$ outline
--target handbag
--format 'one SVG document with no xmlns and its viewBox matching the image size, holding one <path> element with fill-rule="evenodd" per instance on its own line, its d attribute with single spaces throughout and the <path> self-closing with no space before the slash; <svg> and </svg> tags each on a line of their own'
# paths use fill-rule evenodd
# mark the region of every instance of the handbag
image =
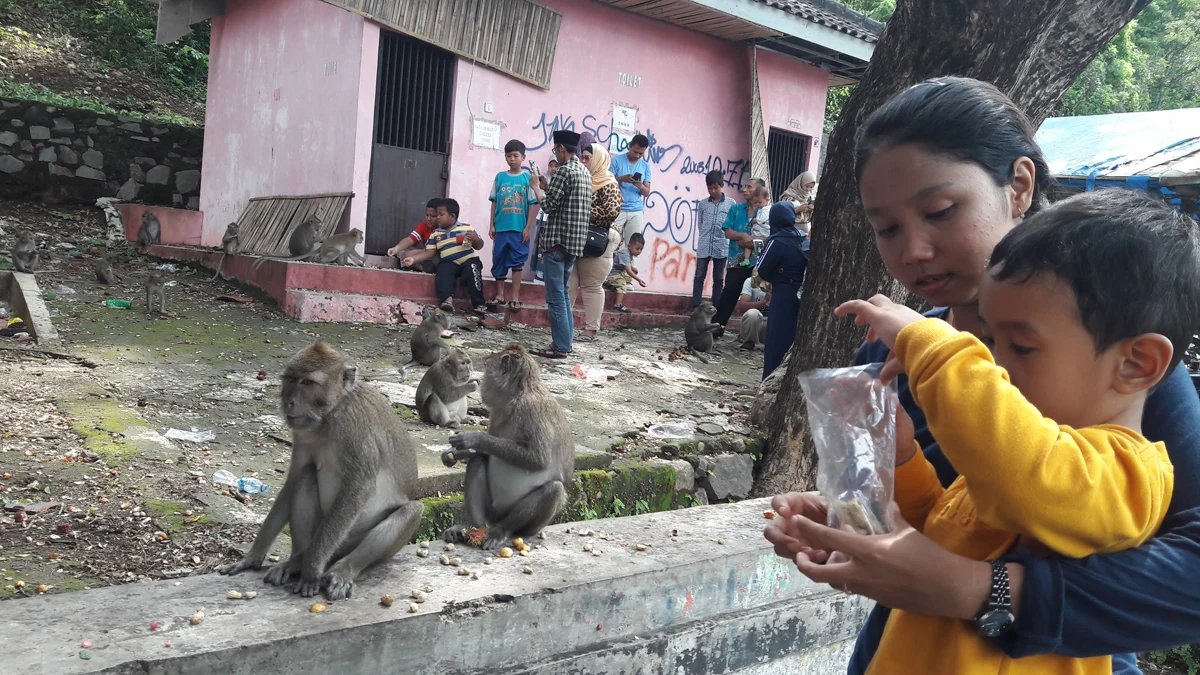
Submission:
<svg viewBox="0 0 1200 675">
<path fill-rule="evenodd" d="M 608 228 L 602 229 L 604 230 L 588 227 L 585 245 L 582 258 L 595 258 L 603 256 L 608 246 Z"/>
</svg>

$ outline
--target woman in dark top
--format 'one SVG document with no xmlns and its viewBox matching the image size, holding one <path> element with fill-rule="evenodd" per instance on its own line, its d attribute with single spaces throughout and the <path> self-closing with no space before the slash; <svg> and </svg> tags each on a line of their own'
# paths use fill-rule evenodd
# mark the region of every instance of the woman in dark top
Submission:
<svg viewBox="0 0 1200 675">
<path fill-rule="evenodd" d="M 807 263 L 809 244 L 808 238 L 796 225 L 797 218 L 794 206 L 787 202 L 778 202 L 770 208 L 768 220 L 771 231 L 759 260 L 757 271 L 759 277 L 773 285 L 765 338 L 763 380 L 767 377 L 781 362 L 795 338 L 799 305 L 799 295 Z"/>
<path fill-rule="evenodd" d="M 892 276 L 939 309 L 930 312 L 962 330 L 978 334 L 977 291 L 993 246 L 1026 215 L 1043 207 L 1050 176 L 1029 122 L 1009 99 L 989 84 L 961 78 L 942 78 L 914 86 L 892 98 L 860 127 L 855 158 L 861 199 L 881 255 Z M 1146 402 L 1141 430 L 1150 441 L 1163 441 L 1174 466 L 1175 486 L 1168 514 L 1157 536 L 1136 549 L 1078 559 L 1041 557 L 1020 549 L 1007 558 L 1016 624 L 994 642 L 1013 658 L 1046 652 L 1081 657 L 1113 655 L 1113 673 L 1139 673 L 1132 652 L 1162 649 L 1200 638 L 1200 456 L 1200 402 L 1182 365 L 1177 367 Z M 992 581 L 991 565 L 947 552 L 906 524 L 888 535 L 860 536 L 824 527 L 825 505 L 815 493 L 792 493 L 775 498 L 782 517 L 774 521 L 769 536 L 779 554 L 795 559 L 800 570 L 812 579 L 879 601 L 859 637 L 848 673 L 863 673 L 871 661 L 890 608 L 973 621 L 987 605 Z M 900 377 L 900 399 L 914 422 L 916 437 L 945 485 L 957 475 L 940 451 Z M 888 356 L 884 345 L 871 343 L 859 350 L 858 363 L 878 362 Z M 830 550 L 842 551 L 850 560 L 826 563 Z"/>
</svg>

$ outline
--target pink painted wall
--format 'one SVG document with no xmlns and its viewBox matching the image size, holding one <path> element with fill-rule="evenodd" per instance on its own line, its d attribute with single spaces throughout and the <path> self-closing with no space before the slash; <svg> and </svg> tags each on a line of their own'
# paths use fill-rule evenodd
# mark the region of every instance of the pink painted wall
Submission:
<svg viewBox="0 0 1200 675">
<path fill-rule="evenodd" d="M 175 245 L 196 246 L 202 244 L 203 217 L 202 213 L 190 210 L 146 205 L 131 202 L 114 205 L 120 215 L 128 241 L 135 242 L 141 226 L 143 213 L 150 212 L 158 218 L 160 225 L 160 243 L 164 245 Z"/>
<path fill-rule="evenodd" d="M 546 4 L 564 13 L 549 91 L 460 59 L 458 63 L 448 195 L 460 201 L 463 219 L 486 233 L 490 206 L 487 197 L 493 176 L 505 168 L 501 150 L 471 148 L 472 115 L 503 125 L 500 143 L 518 137 L 531 149 L 528 155 L 544 169 L 551 156 L 550 134 L 555 128 L 592 129 L 600 142 L 608 142 L 614 104 L 637 108 L 636 130 L 651 136 L 652 194 L 646 204 L 647 248 L 636 264 L 653 291 L 690 294 L 695 265 L 695 202 L 706 197 L 704 175 L 711 168 L 723 168 L 729 182 L 739 185 L 751 176 L 746 165 L 749 155 L 750 48 L 712 38 L 590 1 L 546 0 Z M 798 120 L 790 130 L 820 138 L 828 76 L 824 71 L 778 55 L 759 51 L 765 124 L 787 129 L 789 117 Z M 622 85 L 621 72 L 642 78 L 637 88 Z M 490 241 L 481 254 L 490 269 Z M 484 113 L 486 104 L 493 105 L 493 113 Z"/>
<path fill-rule="evenodd" d="M 363 228 L 365 221 L 378 30 L 360 16 L 316 0 L 246 0 L 228 3 L 226 15 L 213 18 L 202 180 L 201 209 L 205 213 L 204 245 L 218 245 L 227 223 L 238 218 L 250 197 L 354 191 L 348 226 Z"/>
</svg>

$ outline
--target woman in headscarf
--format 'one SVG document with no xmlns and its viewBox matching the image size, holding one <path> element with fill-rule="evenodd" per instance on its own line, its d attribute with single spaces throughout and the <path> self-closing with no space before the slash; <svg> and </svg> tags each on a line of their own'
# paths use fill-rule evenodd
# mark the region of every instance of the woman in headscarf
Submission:
<svg viewBox="0 0 1200 675">
<path fill-rule="evenodd" d="M 766 330 L 764 352 L 764 379 L 779 365 L 795 338 L 799 305 L 799 294 L 803 281 L 808 260 L 809 238 L 797 225 L 797 214 L 793 205 L 787 202 L 778 202 L 770 208 L 769 217 L 771 232 L 759 260 L 757 274 L 763 280 L 772 283 L 772 293 Z"/>
<path fill-rule="evenodd" d="M 582 334 L 575 335 L 575 340 L 586 342 L 595 341 L 600 327 L 605 297 L 602 285 L 612 267 L 613 254 L 620 241 L 620 234 L 611 227 L 620 212 L 622 199 L 619 186 L 610 170 L 611 157 L 602 145 L 595 143 L 582 147 L 580 160 L 592 172 L 593 194 L 590 223 L 591 229 L 608 232 L 608 245 L 602 256 L 591 258 L 581 257 L 576 260 L 569 284 L 569 295 L 573 306 L 577 293 L 581 292 L 585 316 Z"/>
<path fill-rule="evenodd" d="M 811 230 L 811 218 L 816 197 L 817 182 L 815 173 L 811 171 L 805 171 L 800 174 L 788 187 L 781 196 L 780 201 L 791 202 L 794 206 L 798 228 L 807 233 Z"/>
</svg>

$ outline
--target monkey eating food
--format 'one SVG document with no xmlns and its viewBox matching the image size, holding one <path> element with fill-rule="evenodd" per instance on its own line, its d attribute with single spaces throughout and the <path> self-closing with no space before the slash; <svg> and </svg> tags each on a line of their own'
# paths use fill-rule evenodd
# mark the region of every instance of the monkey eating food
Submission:
<svg viewBox="0 0 1200 675">
<path fill-rule="evenodd" d="M 241 250 L 241 246 L 239 238 L 239 227 L 236 222 L 230 222 L 222 239 L 222 254 L 213 276 L 209 281 L 215 281 L 221 275 L 224 261 L 228 255 L 238 255 Z"/>
<path fill-rule="evenodd" d="M 122 281 L 113 268 L 111 260 L 107 257 L 102 257 L 96 262 L 95 271 L 97 279 L 100 283 L 108 285 L 113 285 Z"/>
<path fill-rule="evenodd" d="M 450 328 L 450 317 L 438 308 L 427 308 L 423 312 L 424 320 L 415 330 L 410 339 L 411 359 L 400 367 L 401 374 L 406 373 L 409 368 L 417 364 L 427 366 L 433 366 L 441 356 L 444 351 L 450 349 L 450 345 L 442 339 L 442 333 Z"/>
<path fill-rule="evenodd" d="M 19 272 L 32 274 L 36 271 L 39 261 L 39 252 L 33 234 L 27 230 L 22 230 L 16 234 L 16 241 L 11 251 L 14 268 Z"/>
<path fill-rule="evenodd" d="M 251 266 L 250 274 L 268 259 L 280 262 L 299 262 L 304 261 L 322 264 L 334 264 L 345 265 L 351 260 L 361 266 L 366 266 L 366 259 L 357 253 L 356 247 L 364 241 L 363 232 L 357 228 L 353 228 L 348 232 L 331 236 L 321 243 L 311 252 L 286 258 L 261 258 Z"/>
<path fill-rule="evenodd" d="M 419 526 L 425 505 L 412 499 L 418 486 L 415 450 L 404 427 L 385 396 L 372 386 L 356 382 L 356 368 L 346 366 L 341 355 L 321 341 L 299 352 L 286 367 L 282 377 L 281 410 L 293 435 L 292 455 L 287 477 L 248 554 L 240 562 L 218 569 L 221 574 L 235 574 L 247 569 L 260 569 L 273 541 L 287 524 L 293 540 L 290 559 L 269 569 L 263 581 L 282 586 L 298 579 L 293 591 L 309 598 L 323 590 L 328 600 L 351 598 L 357 575 L 372 564 L 389 559 L 412 538 Z"/>
<path fill-rule="evenodd" d="M 146 249 L 151 245 L 159 245 L 161 242 L 161 226 L 160 222 L 155 215 L 147 211 L 142 214 L 141 223 L 137 236 L 137 242 L 140 252 L 145 253 Z"/>
<path fill-rule="evenodd" d="M 567 502 L 566 485 L 574 468 L 575 448 L 571 431 L 561 407 L 540 380 L 538 365 L 520 344 L 511 346 L 486 358 L 480 396 L 490 412 L 488 432 L 458 432 L 450 436 L 451 451 L 442 454 L 442 462 L 450 466 L 463 459 L 467 462 L 464 486 L 464 497 L 468 526 L 456 525 L 444 531 L 444 539 L 452 543 L 465 540 L 469 527 L 489 527 L 483 546 L 484 550 L 497 550 L 508 545 L 513 537 L 527 538 L 536 534 L 553 520 Z"/>
<path fill-rule="evenodd" d="M 465 350 L 457 348 L 450 351 L 426 371 L 417 388 L 415 396 L 415 402 L 420 419 L 426 423 L 449 428 L 458 428 L 466 418 L 468 409 L 467 396 L 478 389 L 479 385 L 472 372 L 472 366 L 470 357 Z"/>
<path fill-rule="evenodd" d="M 290 234 L 288 242 L 289 260 L 298 260 L 315 252 L 322 245 L 318 235 L 321 225 L 320 219 L 315 215 L 311 215 L 299 224 Z M 272 258 L 263 257 L 256 261 L 251 267 L 248 273 L 250 275 L 267 260 Z"/>
<path fill-rule="evenodd" d="M 165 283 L 161 275 L 156 272 L 151 272 L 145 282 L 147 311 L 152 313 L 154 305 L 153 302 L 157 298 L 158 306 L 158 312 L 162 314 L 166 314 L 165 303 Z"/>
<path fill-rule="evenodd" d="M 716 313 L 716 308 L 711 302 L 705 301 L 700 304 L 688 319 L 684 326 L 684 334 L 688 347 L 688 352 L 706 364 L 710 361 L 702 353 L 718 353 L 714 346 L 714 334 L 718 331 L 722 330 L 722 326 L 712 321 Z"/>
</svg>

